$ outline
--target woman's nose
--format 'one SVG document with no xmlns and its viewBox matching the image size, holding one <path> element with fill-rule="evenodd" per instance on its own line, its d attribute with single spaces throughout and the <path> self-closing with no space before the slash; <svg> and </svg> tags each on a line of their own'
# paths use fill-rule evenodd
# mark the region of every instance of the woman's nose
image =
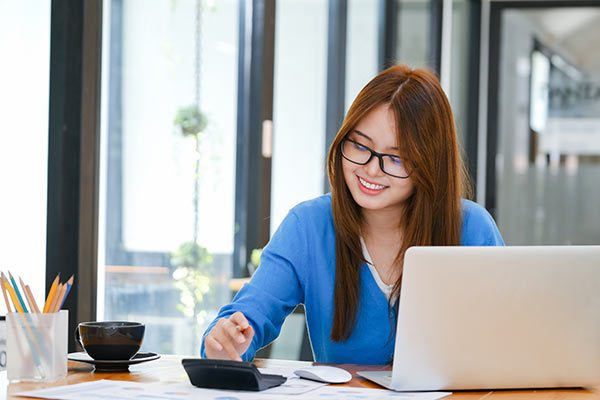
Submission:
<svg viewBox="0 0 600 400">
<path fill-rule="evenodd" d="M 366 164 L 365 163 L 364 167 L 367 173 L 371 176 L 377 176 L 382 174 L 383 172 L 380 167 L 379 163 L 379 159 L 377 157 L 373 156 L 370 161 Z"/>
</svg>

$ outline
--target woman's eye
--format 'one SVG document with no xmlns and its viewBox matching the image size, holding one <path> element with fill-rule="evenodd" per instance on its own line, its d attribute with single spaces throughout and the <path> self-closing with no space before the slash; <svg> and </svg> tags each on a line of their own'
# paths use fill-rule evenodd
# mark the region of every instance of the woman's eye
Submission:
<svg viewBox="0 0 600 400">
<path fill-rule="evenodd" d="M 355 148 L 361 151 L 367 151 L 368 149 L 367 147 L 360 144 L 361 143 L 353 142 Z"/>
<path fill-rule="evenodd" d="M 401 158 L 393 156 L 390 156 L 390 158 L 392 161 L 394 165 L 400 165 L 398 166 L 402 165 L 402 161 Z"/>
</svg>

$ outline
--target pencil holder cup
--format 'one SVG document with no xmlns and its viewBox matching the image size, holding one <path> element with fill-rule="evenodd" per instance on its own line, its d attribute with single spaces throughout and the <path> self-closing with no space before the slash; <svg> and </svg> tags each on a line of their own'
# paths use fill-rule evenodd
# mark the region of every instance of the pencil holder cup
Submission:
<svg viewBox="0 0 600 400">
<path fill-rule="evenodd" d="M 48 382 L 60 379 L 67 375 L 68 316 L 67 309 L 56 313 L 7 313 L 7 375 L 9 381 L 37 381 Z"/>
</svg>

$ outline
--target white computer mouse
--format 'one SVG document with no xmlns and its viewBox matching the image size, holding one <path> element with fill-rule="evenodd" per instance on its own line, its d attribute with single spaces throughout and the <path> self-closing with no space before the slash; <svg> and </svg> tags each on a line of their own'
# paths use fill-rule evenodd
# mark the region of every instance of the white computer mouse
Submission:
<svg viewBox="0 0 600 400">
<path fill-rule="evenodd" d="M 327 366 L 322 366 L 310 366 L 296 370 L 294 373 L 300 377 L 311 380 L 328 383 L 344 383 L 348 382 L 352 379 L 352 375 L 345 370 L 337 367 Z"/>
</svg>

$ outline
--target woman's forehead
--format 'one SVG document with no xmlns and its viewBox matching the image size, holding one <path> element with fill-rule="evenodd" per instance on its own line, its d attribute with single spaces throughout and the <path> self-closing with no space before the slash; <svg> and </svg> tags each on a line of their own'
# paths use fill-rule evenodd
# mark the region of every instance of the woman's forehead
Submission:
<svg viewBox="0 0 600 400">
<path fill-rule="evenodd" d="M 381 148 L 394 148 L 398 146 L 397 142 L 398 138 L 395 116 L 388 104 L 382 104 L 373 109 L 360 120 L 351 132 L 352 136 L 362 138 Z"/>
</svg>

